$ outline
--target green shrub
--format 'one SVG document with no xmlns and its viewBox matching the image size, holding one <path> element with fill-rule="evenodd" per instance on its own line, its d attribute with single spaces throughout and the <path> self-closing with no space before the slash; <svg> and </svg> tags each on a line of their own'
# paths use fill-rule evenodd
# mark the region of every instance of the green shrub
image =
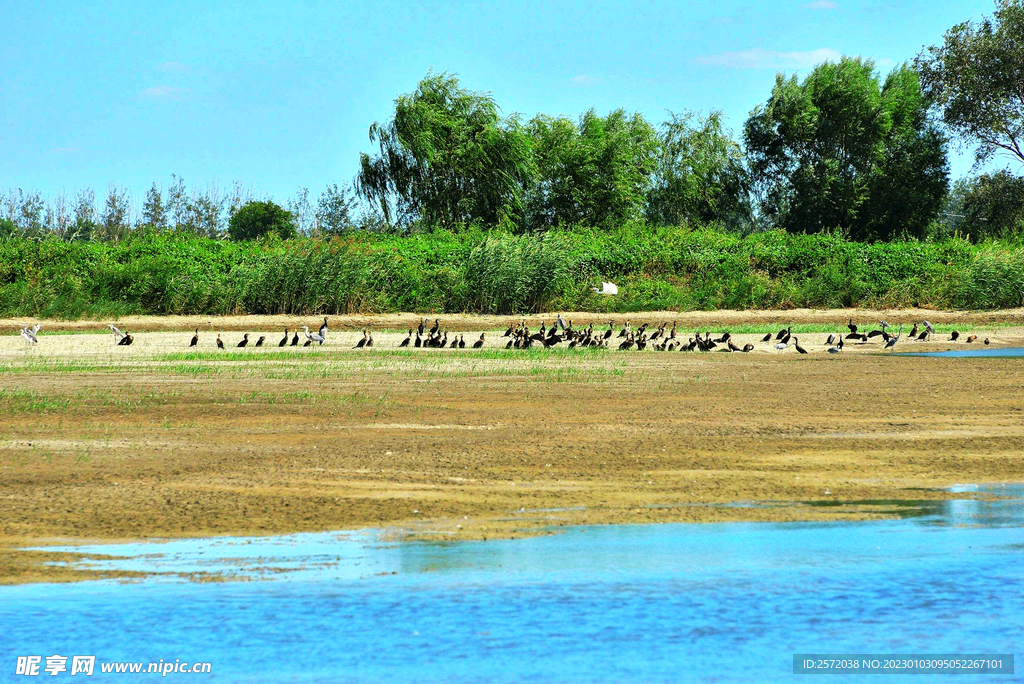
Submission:
<svg viewBox="0 0 1024 684">
<path fill-rule="evenodd" d="M 117 317 L 130 314 L 334 314 L 364 312 L 464 312 L 509 314 L 561 310 L 634 311 L 661 309 L 697 310 L 859 306 L 988 309 L 1024 306 L 1024 249 L 1016 242 L 989 241 L 979 245 L 953 238 L 935 242 L 854 243 L 832 234 L 803 235 L 769 232 L 740 237 L 711 228 L 650 228 L 630 223 L 616 230 L 564 229 L 541 235 L 517 235 L 477 230 L 399 235 L 356 233 L 329 239 L 271 239 L 243 242 L 220 241 L 182 232 L 139 232 L 117 243 L 9 238 L 0 241 L 0 317 Z M 599 297 L 590 290 L 604 278 L 620 285 L 618 297 Z"/>
</svg>

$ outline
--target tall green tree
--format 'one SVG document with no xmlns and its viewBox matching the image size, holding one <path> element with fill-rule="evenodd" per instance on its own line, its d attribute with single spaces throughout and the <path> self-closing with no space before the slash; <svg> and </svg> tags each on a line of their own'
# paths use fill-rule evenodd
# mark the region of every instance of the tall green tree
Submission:
<svg viewBox="0 0 1024 684">
<path fill-rule="evenodd" d="M 687 221 L 711 222 L 717 221 L 734 228 L 749 218 L 747 198 L 747 177 L 742 149 L 723 125 L 721 112 L 713 111 L 703 118 L 692 112 L 670 113 L 670 119 L 664 123 L 661 130 L 653 185 L 648 195 L 647 220 L 663 225 L 680 225 Z"/>
<path fill-rule="evenodd" d="M 340 234 L 352 228 L 354 224 L 351 214 L 355 203 L 347 186 L 339 187 L 336 183 L 327 186 L 324 192 L 319 196 L 315 215 L 316 225 L 320 231 L 330 234 Z"/>
<path fill-rule="evenodd" d="M 146 194 L 142 210 L 142 224 L 158 228 L 164 228 L 166 225 L 166 210 L 163 201 L 161 191 L 154 182 Z"/>
<path fill-rule="evenodd" d="M 960 234 L 977 241 L 989 238 L 1010 238 L 1024 235 L 1024 178 L 1017 177 L 1005 171 L 989 174 L 983 174 L 967 180 L 959 181 L 952 195 L 948 210 L 951 215 L 948 223 Z"/>
<path fill-rule="evenodd" d="M 963 141 L 978 145 L 975 156 L 979 162 L 986 161 L 998 153 L 1006 153 L 1024 163 L 1024 0 L 997 0 L 994 16 L 984 18 L 977 24 L 968 21 L 952 27 L 945 35 L 942 45 L 929 47 L 915 61 L 925 93 L 941 108 L 943 122 Z"/>
<path fill-rule="evenodd" d="M 760 208 L 766 217 L 790 231 L 807 232 L 838 229 L 856 239 L 887 239 L 901 235 L 921 235 L 937 214 L 948 188 L 948 166 L 944 138 L 927 118 L 928 102 L 921 91 L 917 75 L 905 65 L 898 67 L 882 83 L 871 60 L 845 57 L 836 63 L 826 62 L 815 68 L 802 82 L 779 74 L 767 104 L 754 110 L 745 125 L 744 136 L 752 175 L 760 194 Z"/>
<path fill-rule="evenodd" d="M 529 140 L 515 119 L 502 117 L 493 98 L 488 94 L 464 89 L 454 75 L 429 73 L 419 84 L 414 93 L 400 96 L 395 102 L 395 116 L 386 124 L 374 123 L 369 130 L 370 140 L 379 145 L 379 156 L 362 154 L 356 187 L 361 196 L 379 205 L 387 221 L 405 222 L 420 219 L 431 225 L 449 228 L 459 223 L 478 221 L 490 226 L 506 219 L 518 222 L 523 210 L 523 189 L 532 174 Z"/>
<path fill-rule="evenodd" d="M 273 233 L 284 239 L 296 237 L 297 233 L 296 226 L 292 214 L 272 201 L 250 201 L 245 204 L 232 215 L 229 225 L 229 235 L 231 239 L 237 241 L 257 239 L 266 235 Z"/>
<path fill-rule="evenodd" d="M 620 108 L 603 117 L 590 109 L 575 122 L 565 117 L 536 116 L 528 125 L 537 172 L 536 180 L 529 190 L 529 226 L 535 229 L 563 224 L 614 225 L 642 216 L 656 163 L 658 140 L 656 131 L 638 112 L 630 115 Z"/>
</svg>

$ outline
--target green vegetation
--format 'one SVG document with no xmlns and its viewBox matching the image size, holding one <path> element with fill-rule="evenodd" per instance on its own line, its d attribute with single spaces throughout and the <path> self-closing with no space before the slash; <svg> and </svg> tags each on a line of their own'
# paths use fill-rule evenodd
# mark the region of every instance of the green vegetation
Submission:
<svg viewBox="0 0 1024 684">
<path fill-rule="evenodd" d="M 234 240 L 252 240 L 274 234 L 283 239 L 291 238 L 296 236 L 296 230 L 292 215 L 280 206 L 271 201 L 250 201 L 239 208 L 231 217 L 229 224 L 229 236 Z"/>
<path fill-rule="evenodd" d="M 931 242 L 859 243 L 831 234 L 789 234 L 779 230 L 742 236 L 712 229 L 653 228 L 631 223 L 614 230 L 555 230 L 539 235 L 494 234 L 478 230 L 400 236 L 361 233 L 328 240 L 309 239 L 227 242 L 181 233 L 141 232 L 117 243 L 8 240 L 0 242 L 0 316 L 69 318 L 150 314 L 294 314 L 416 311 L 429 312 L 522 313 L 557 310 L 636 311 L 660 309 L 692 310 L 864 306 L 926 306 L 977 309 L 1024 306 L 1024 247 L 1011 241 L 976 244 L 954 238 Z M 603 278 L 620 284 L 620 296 L 605 299 L 590 291 Z"/>
<path fill-rule="evenodd" d="M 979 145 L 979 161 L 1001 152 L 1024 161 L 1024 0 L 997 0 L 995 16 L 951 28 L 940 45 L 883 76 L 870 60 L 848 57 L 816 66 L 803 80 L 780 73 L 769 97 L 745 122 L 741 147 L 718 114 L 674 113 L 659 127 L 624 109 L 566 117 L 504 115 L 490 94 L 465 89 L 454 75 L 428 73 L 413 92 L 398 96 L 391 120 L 369 127 L 378 154 L 364 154 L 353 186 L 330 184 L 315 203 L 304 188 L 283 207 L 235 187 L 225 196 L 215 187 L 190 193 L 177 175 L 164 193 L 154 183 L 137 209 L 127 191 L 112 185 L 99 212 L 91 189 L 45 201 L 38 193 L 0 189 L 0 316 L 71 318 L 156 314 L 294 314 L 417 311 L 509 314 L 573 309 L 608 310 L 894 306 L 989 309 L 1024 305 L 1024 179 L 1007 171 L 991 171 L 948 189 L 947 134 Z M 590 290 L 601 278 L 619 283 L 620 296 L 601 299 Z"/>
<path fill-rule="evenodd" d="M 980 161 L 992 159 L 995 154 L 1007 154 L 1019 162 L 1024 161 L 1024 3 L 1019 0 L 997 0 L 995 14 L 977 23 L 965 22 L 953 27 L 945 34 L 943 44 L 929 48 L 915 61 L 925 92 L 940 108 L 944 123 L 967 144 L 978 144 L 976 155 Z"/>
<path fill-rule="evenodd" d="M 916 73 L 905 66 L 894 69 L 882 83 L 871 61 L 845 57 L 837 63 L 826 63 L 815 68 L 801 83 L 795 76 L 787 79 L 780 74 L 767 105 L 754 110 L 744 129 L 752 175 L 764 189 L 763 211 L 778 225 L 796 233 L 838 229 L 856 240 L 873 240 L 925 235 L 931 221 L 937 216 L 948 187 L 948 163 L 945 152 L 945 139 L 927 119 L 928 102 L 923 98 Z"/>
</svg>

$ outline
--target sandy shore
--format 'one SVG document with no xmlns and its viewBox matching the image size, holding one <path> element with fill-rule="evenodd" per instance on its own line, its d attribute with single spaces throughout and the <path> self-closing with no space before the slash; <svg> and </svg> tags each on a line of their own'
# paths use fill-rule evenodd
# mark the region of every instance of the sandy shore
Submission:
<svg viewBox="0 0 1024 684">
<path fill-rule="evenodd" d="M 212 345 L 218 331 L 231 344 L 245 331 L 275 341 L 298 320 L 277 317 L 213 319 L 205 330 L 193 317 L 118 321 L 140 335 L 132 348 L 114 348 L 110 334 L 44 335 L 48 332 L 99 330 L 98 322 L 45 323 L 39 345 L 29 349 L 18 336 L 0 336 L 0 582 L 65 581 L 91 575 L 39 563 L 47 555 L 18 548 L 57 542 L 388 527 L 400 534 L 436 534 L 460 538 L 530 534 L 548 526 L 628 522 L 822 519 L 894 515 L 890 500 L 942 498 L 955 483 L 1020 481 L 1024 476 L 1024 367 L 1018 359 L 939 359 L 882 355 L 881 344 L 849 345 L 843 355 L 824 354 L 824 330 L 800 335 L 810 354 L 778 353 L 760 342 L 761 332 L 739 333 L 737 342 L 755 342 L 755 354 L 539 350 L 506 352 L 494 338 L 485 350 L 394 350 L 403 334 L 382 331 L 410 327 L 412 316 L 331 318 L 334 331 L 325 347 L 217 351 Z M 850 316 L 865 325 L 884 317 L 895 325 L 923 318 L 991 338 L 993 346 L 1024 343 L 1024 311 L 1005 312 L 727 312 L 617 316 L 562 314 L 577 321 L 679 321 L 680 330 L 829 324 L 839 331 Z M 470 336 L 508 326 L 508 317 L 441 317 L 444 327 Z M 367 324 L 376 329 L 374 350 L 350 350 Z M 935 350 L 964 345 L 941 341 L 901 345 L 902 350 Z M 201 351 L 187 353 L 187 332 L 200 325 Z M 736 507 L 737 501 L 768 504 Z M 810 505 L 842 501 L 849 506 Z"/>
</svg>

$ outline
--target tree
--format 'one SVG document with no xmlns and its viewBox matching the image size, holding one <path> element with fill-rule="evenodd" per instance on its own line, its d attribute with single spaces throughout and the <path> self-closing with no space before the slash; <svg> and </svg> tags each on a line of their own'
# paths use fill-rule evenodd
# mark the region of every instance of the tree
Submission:
<svg viewBox="0 0 1024 684">
<path fill-rule="evenodd" d="M 144 225 L 152 226 L 156 228 L 162 228 L 166 226 L 166 218 L 167 212 L 164 206 L 161 193 L 155 182 L 147 192 L 142 211 L 142 221 Z"/>
<path fill-rule="evenodd" d="M 379 205 L 388 223 L 396 217 L 403 223 L 422 218 L 427 224 L 450 228 L 457 224 L 477 220 L 492 226 L 505 218 L 517 219 L 522 213 L 522 187 L 531 174 L 529 142 L 515 119 L 502 119 L 490 94 L 464 90 L 454 75 L 430 73 L 419 83 L 416 92 L 396 98 L 394 118 L 386 124 L 374 123 L 369 130 L 370 141 L 379 144 L 380 154 L 376 158 L 362 153 L 356 187 L 360 195 Z"/>
<path fill-rule="evenodd" d="M 118 240 L 125 236 L 130 227 L 130 217 L 131 211 L 130 200 L 127 190 L 111 184 L 108 189 L 108 196 L 104 205 L 104 210 L 101 220 L 103 236 L 108 240 Z"/>
<path fill-rule="evenodd" d="M 837 63 L 827 62 L 817 67 L 800 83 L 795 76 L 787 79 L 780 73 L 767 104 L 754 110 L 745 125 L 744 136 L 753 179 L 760 194 L 760 208 L 765 216 L 788 230 L 807 233 L 837 228 L 855 239 L 886 239 L 900 235 L 920 235 L 936 216 L 948 188 L 948 164 L 945 153 L 945 139 L 927 118 L 928 102 L 921 91 L 916 74 L 905 65 L 896 68 L 882 85 L 871 61 L 845 57 Z"/>
<path fill-rule="evenodd" d="M 1024 179 L 1016 177 L 1005 171 L 992 174 L 984 174 L 958 184 L 957 220 L 955 225 L 959 233 L 976 241 L 988 238 L 1003 238 L 1014 237 L 1024 234 Z"/>
<path fill-rule="evenodd" d="M 309 199 L 309 192 L 308 188 L 302 187 L 297 190 L 294 198 L 287 201 L 287 208 L 293 217 L 298 233 L 304 235 L 309 235 L 313 218 L 311 205 Z"/>
<path fill-rule="evenodd" d="M 703 118 L 693 113 L 670 113 L 670 119 L 663 124 L 652 188 L 648 195 L 647 214 L 648 220 L 661 225 L 680 225 L 687 221 L 718 221 L 734 227 L 750 217 L 747 202 L 747 181 L 742 150 L 723 126 L 721 112 L 713 111 Z"/>
<path fill-rule="evenodd" d="M 230 219 L 229 232 L 230 239 L 238 241 L 255 239 L 274 233 L 284 239 L 296 237 L 296 229 L 293 217 L 288 211 L 271 201 L 250 201 L 241 207 Z"/>
<path fill-rule="evenodd" d="M 319 197 L 315 217 L 316 224 L 321 231 L 331 234 L 337 234 L 345 232 L 353 226 L 353 221 L 351 217 L 351 212 L 354 202 L 350 195 L 347 187 L 340 188 L 336 183 L 328 186 Z"/>
<path fill-rule="evenodd" d="M 18 226 L 11 220 L 4 217 L 0 217 L 0 239 L 15 237 L 18 233 Z"/>
<path fill-rule="evenodd" d="M 642 216 L 656 161 L 658 143 L 656 130 L 638 113 L 630 115 L 620 108 L 601 118 L 593 109 L 586 112 L 576 123 L 565 117 L 536 116 L 528 125 L 537 172 L 536 180 L 529 190 L 529 228 L 543 228 L 562 224 L 615 225 Z"/>
<path fill-rule="evenodd" d="M 74 216 L 75 214 L 74 229 L 71 239 L 90 239 L 96 230 L 97 226 L 95 219 L 95 192 L 89 187 L 78 192 L 75 198 Z"/>
<path fill-rule="evenodd" d="M 994 17 L 986 17 L 977 25 L 969 21 L 956 25 L 945 34 L 942 46 L 931 46 L 915 60 L 925 94 L 941 109 L 943 122 L 963 141 L 978 144 L 975 157 L 980 163 L 999 153 L 1006 153 L 1024 163 L 1024 0 L 997 0 Z"/>
</svg>

